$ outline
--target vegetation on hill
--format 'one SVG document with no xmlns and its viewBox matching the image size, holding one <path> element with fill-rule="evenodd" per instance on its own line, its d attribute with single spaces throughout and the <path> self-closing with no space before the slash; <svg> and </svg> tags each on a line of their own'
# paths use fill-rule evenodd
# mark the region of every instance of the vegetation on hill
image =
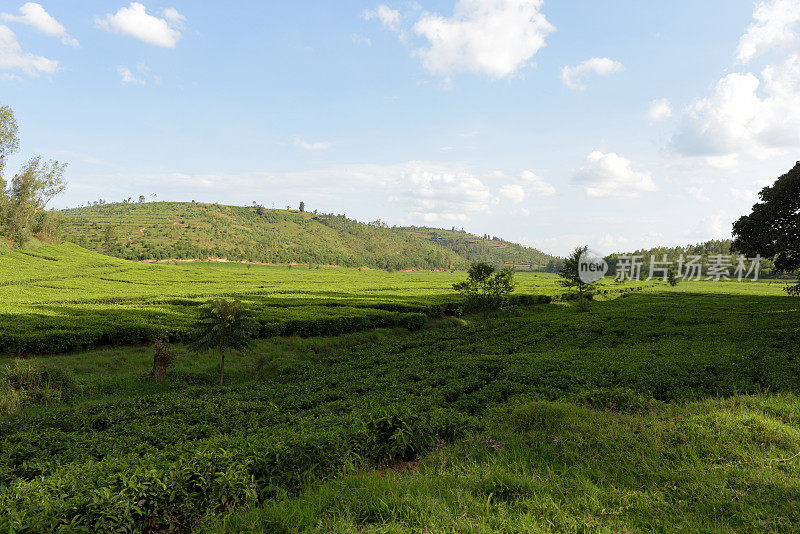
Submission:
<svg viewBox="0 0 800 534">
<path fill-rule="evenodd" d="M 510 242 L 495 236 L 485 235 L 481 237 L 453 228 L 449 230 L 424 227 L 403 227 L 402 230 L 413 236 L 425 239 L 451 250 L 471 263 L 483 262 L 495 265 L 511 264 L 522 270 L 557 272 L 560 266 L 560 259 L 542 252 L 536 249 Z"/>
<path fill-rule="evenodd" d="M 392 270 L 411 269 L 462 269 L 469 265 L 469 260 L 447 248 L 379 223 L 364 224 L 340 215 L 266 209 L 260 206 L 245 207 L 214 204 L 169 202 L 125 203 L 101 204 L 62 211 L 65 239 L 89 249 L 127 259 L 143 260 L 224 258 L 233 261 L 315 264 L 355 267 L 365 266 Z"/>
</svg>

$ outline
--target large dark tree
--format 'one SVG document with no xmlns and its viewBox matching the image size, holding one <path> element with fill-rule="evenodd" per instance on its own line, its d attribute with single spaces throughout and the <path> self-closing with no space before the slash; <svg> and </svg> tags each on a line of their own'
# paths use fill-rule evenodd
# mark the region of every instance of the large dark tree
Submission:
<svg viewBox="0 0 800 534">
<path fill-rule="evenodd" d="M 742 217 L 732 225 L 734 238 L 732 248 L 740 253 L 753 257 L 759 254 L 763 257 L 773 259 L 776 270 L 790 272 L 800 268 L 800 161 L 792 169 L 781 177 L 771 186 L 763 188 L 759 193 L 760 201 L 753 206 L 751 214 Z M 788 288 L 790 293 L 796 295 L 800 294 L 800 284 Z"/>
</svg>

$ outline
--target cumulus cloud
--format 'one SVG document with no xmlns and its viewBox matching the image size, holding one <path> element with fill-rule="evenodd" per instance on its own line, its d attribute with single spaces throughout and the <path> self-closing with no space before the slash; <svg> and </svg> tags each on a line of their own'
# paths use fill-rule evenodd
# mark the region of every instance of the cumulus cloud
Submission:
<svg viewBox="0 0 800 534">
<path fill-rule="evenodd" d="M 14 32 L 6 26 L 0 24 L 0 70 L 20 70 L 29 76 L 33 77 L 37 77 L 42 74 L 52 74 L 60 69 L 58 61 L 29 53 L 23 51 L 15 36 Z"/>
<path fill-rule="evenodd" d="M 14 15 L 6 13 L 0 14 L 0 18 L 6 21 L 22 23 L 32 26 L 41 32 L 49 36 L 60 38 L 63 44 L 75 47 L 79 47 L 79 42 L 75 39 L 70 37 L 65 27 L 54 18 L 38 3 L 28 2 L 19 8 L 21 15 Z"/>
<path fill-rule="evenodd" d="M 512 180 L 514 181 L 503 185 L 499 190 L 500 195 L 515 203 L 519 203 L 529 197 L 546 197 L 553 196 L 556 192 L 555 188 L 550 184 L 530 170 L 525 170 Z M 493 179 L 502 180 L 507 180 L 506 174 L 501 171 L 495 171 L 490 175 Z"/>
<path fill-rule="evenodd" d="M 499 193 L 510 200 L 515 203 L 519 203 L 523 201 L 526 195 L 525 190 L 521 185 L 517 184 L 508 184 L 501 187 Z"/>
<path fill-rule="evenodd" d="M 745 63 L 767 50 L 776 46 L 785 45 L 794 42 L 797 38 L 794 28 L 800 20 L 800 3 L 796 0 L 774 0 L 770 2 L 764 1 L 757 3 L 753 16 L 754 20 L 749 26 L 746 33 L 741 37 L 737 49 L 737 57 L 739 61 Z"/>
<path fill-rule="evenodd" d="M 428 46 L 415 51 L 426 70 L 433 74 L 446 76 L 457 73 L 481 73 L 497 78 L 503 78 L 513 75 L 526 65 L 545 44 L 545 37 L 555 29 L 541 12 L 543 0 L 458 0 L 451 18 L 425 12 L 413 26 L 414 33 L 428 41 Z"/>
<path fill-rule="evenodd" d="M 719 80 L 710 96 L 696 101 L 685 110 L 681 126 L 672 141 L 674 148 L 680 153 L 691 156 L 734 157 L 744 154 L 763 158 L 768 157 L 783 149 L 800 147 L 800 56 L 793 55 L 781 64 L 768 66 L 762 71 L 760 79 L 752 73 L 741 74 L 737 73 L 730 74 Z"/>
<path fill-rule="evenodd" d="M 679 128 L 671 140 L 672 148 L 681 155 L 703 158 L 708 164 L 722 168 L 732 169 L 736 167 L 740 158 L 746 156 L 763 159 L 800 149 L 800 55 L 795 52 L 775 58 L 758 74 L 751 72 L 727 74 L 716 83 L 710 95 L 696 100 L 683 111 Z M 774 0 L 758 3 L 755 8 L 752 22 L 739 42 L 737 54 L 740 61 L 746 62 L 767 50 L 797 40 L 797 35 L 791 30 L 800 20 L 800 2 L 796 0 Z"/>
<path fill-rule="evenodd" d="M 582 90 L 586 89 L 586 80 L 590 74 L 594 74 L 600 76 L 608 76 L 623 70 L 623 65 L 619 62 L 610 59 L 606 57 L 599 58 L 595 57 L 584 61 L 576 66 L 566 66 L 562 68 L 561 75 L 561 79 L 564 84 L 571 89 Z"/>
<path fill-rule="evenodd" d="M 545 181 L 545 180 L 528 169 L 520 174 L 520 179 L 529 193 L 534 196 L 553 196 L 556 192 L 555 187 Z"/>
<path fill-rule="evenodd" d="M 379 5 L 375 10 L 365 10 L 362 17 L 366 20 L 371 20 L 375 19 L 379 20 L 385 28 L 396 33 L 400 31 L 401 16 L 399 11 L 392 9 L 385 5 Z"/>
<path fill-rule="evenodd" d="M 648 118 L 651 122 L 656 122 L 670 118 L 672 115 L 672 108 L 668 99 L 664 98 L 651 101 L 649 105 L 647 114 Z"/>
<path fill-rule="evenodd" d="M 588 196 L 593 197 L 638 198 L 642 193 L 658 190 L 649 172 L 640 172 L 633 170 L 631 161 L 614 153 L 605 153 L 598 151 L 593 151 L 586 158 L 584 165 L 577 169 L 573 177 L 575 183 L 581 185 Z"/>
<path fill-rule="evenodd" d="M 494 200 L 488 187 L 480 180 L 469 172 L 440 165 L 412 162 L 400 168 L 399 179 L 393 185 L 402 189 L 401 193 L 395 196 L 395 200 L 406 204 L 409 211 L 409 217 L 429 223 L 448 221 L 466 221 L 472 213 L 487 212 Z"/>
<path fill-rule="evenodd" d="M 99 27 L 113 33 L 131 36 L 150 44 L 168 48 L 174 48 L 181 36 L 181 31 L 184 26 L 185 18 L 173 8 L 168 8 L 163 11 L 164 18 L 159 18 L 147 13 L 144 5 L 134 1 L 130 6 L 121 8 L 114 14 L 107 14 L 104 19 L 97 18 L 96 23 Z"/>
</svg>

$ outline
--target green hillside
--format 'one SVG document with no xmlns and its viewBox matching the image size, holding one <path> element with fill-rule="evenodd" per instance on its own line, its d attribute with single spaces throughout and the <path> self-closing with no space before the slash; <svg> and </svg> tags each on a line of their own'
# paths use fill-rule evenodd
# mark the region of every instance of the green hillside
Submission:
<svg viewBox="0 0 800 534">
<path fill-rule="evenodd" d="M 361 266 L 396 270 L 465 268 L 471 261 L 513 262 L 527 267 L 532 263 L 543 266 L 550 257 L 538 251 L 504 242 L 486 240 L 464 234 L 450 238 L 434 238 L 419 229 L 390 228 L 380 223 L 364 224 L 341 215 L 308 213 L 286 210 L 272 210 L 257 206 L 248 207 L 198 203 L 157 202 L 153 203 L 115 203 L 62 210 L 64 239 L 92 250 L 131 260 L 193 259 L 222 258 L 230 260 L 270 263 L 305 263 L 354 267 Z M 429 232 L 451 233 L 444 230 L 423 229 Z"/>
<path fill-rule="evenodd" d="M 401 229 L 410 235 L 430 241 L 450 250 L 471 262 L 482 261 L 493 263 L 502 263 L 513 264 L 525 269 L 538 270 L 545 270 L 548 265 L 554 265 L 558 259 L 533 248 L 527 247 L 492 236 L 479 237 L 461 230 L 451 230 L 423 227 L 406 227 Z"/>
</svg>

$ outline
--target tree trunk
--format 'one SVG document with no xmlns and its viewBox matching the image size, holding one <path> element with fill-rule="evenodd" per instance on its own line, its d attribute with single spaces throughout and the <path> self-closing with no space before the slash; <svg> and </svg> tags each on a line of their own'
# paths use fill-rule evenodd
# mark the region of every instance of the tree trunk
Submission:
<svg viewBox="0 0 800 534">
<path fill-rule="evenodd" d="M 154 379 L 159 383 L 163 383 L 166 379 L 166 367 L 163 362 L 154 361 L 153 374 Z"/>
<path fill-rule="evenodd" d="M 221 354 L 221 361 L 220 376 L 219 385 L 222 386 L 224 382 L 224 376 L 225 356 L 225 352 L 224 350 Z"/>
</svg>

